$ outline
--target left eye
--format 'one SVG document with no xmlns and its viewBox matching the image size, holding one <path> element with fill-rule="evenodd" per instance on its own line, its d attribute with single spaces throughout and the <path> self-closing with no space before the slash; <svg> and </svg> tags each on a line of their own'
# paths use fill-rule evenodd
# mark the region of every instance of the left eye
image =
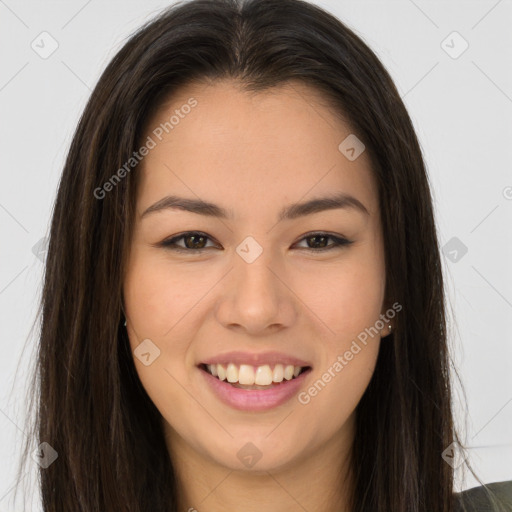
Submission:
<svg viewBox="0 0 512 512">
<path fill-rule="evenodd" d="M 346 239 L 347 238 L 340 237 L 326 233 L 311 233 L 301 239 L 303 241 L 314 240 L 313 245 L 315 247 L 306 247 L 305 249 L 309 251 L 318 252 L 330 250 L 339 247 L 348 246 L 354 242 Z M 326 241 L 330 239 L 335 242 L 331 244 L 326 244 Z"/>
<path fill-rule="evenodd" d="M 187 232 L 163 241 L 159 245 L 168 249 L 180 252 L 200 252 L 206 249 L 206 241 L 211 238 L 204 233 L 194 231 L 192 232 Z M 334 249 L 338 247 L 347 246 L 354 242 L 342 237 L 338 237 L 327 233 L 320 232 L 318 233 L 311 233 L 303 237 L 299 242 L 314 240 L 313 247 L 303 247 L 303 249 L 312 252 L 320 252 Z M 178 245 L 176 242 L 184 240 L 184 245 Z M 334 242 L 330 244 L 325 243 L 331 238 Z"/>
</svg>

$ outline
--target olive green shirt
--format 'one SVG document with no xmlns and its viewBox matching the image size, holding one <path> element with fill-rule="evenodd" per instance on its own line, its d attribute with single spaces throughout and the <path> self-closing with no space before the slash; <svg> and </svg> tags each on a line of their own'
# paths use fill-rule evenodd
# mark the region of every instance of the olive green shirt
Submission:
<svg viewBox="0 0 512 512">
<path fill-rule="evenodd" d="M 466 490 L 462 492 L 454 494 L 456 503 L 455 512 L 512 512 L 512 480 L 510 481 L 496 482 Z"/>
</svg>

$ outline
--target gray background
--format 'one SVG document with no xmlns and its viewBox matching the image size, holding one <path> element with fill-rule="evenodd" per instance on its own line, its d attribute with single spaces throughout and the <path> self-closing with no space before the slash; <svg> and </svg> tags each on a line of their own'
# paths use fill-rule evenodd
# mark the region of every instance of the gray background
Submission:
<svg viewBox="0 0 512 512">
<path fill-rule="evenodd" d="M 511 163 L 512 67 L 512 5 L 511 0 L 447 1 L 406 0 L 354 1 L 315 1 L 345 22 L 372 47 L 391 73 L 414 122 L 424 153 L 432 183 L 449 299 L 449 332 L 455 361 L 463 383 L 467 402 L 460 388 L 454 389 L 459 421 L 470 449 L 470 459 L 484 482 L 512 479 L 512 350 L 510 321 L 512 317 L 512 182 Z M 30 370 L 28 365 L 35 346 L 35 334 L 30 332 L 40 295 L 45 243 L 38 245 L 47 234 L 55 192 L 71 137 L 85 103 L 102 71 L 130 33 L 171 2 L 159 1 L 72 1 L 0 0 L 0 145 L 2 184 L 0 191 L 1 254 L 0 285 L 1 334 L 0 339 L 0 511 L 22 510 L 12 502 L 12 487 L 19 447 L 25 435 L 23 414 L 25 383 Z M 477 485 L 473 478 L 456 471 L 459 489 Z M 59 46 L 49 57 L 52 44 Z"/>
</svg>

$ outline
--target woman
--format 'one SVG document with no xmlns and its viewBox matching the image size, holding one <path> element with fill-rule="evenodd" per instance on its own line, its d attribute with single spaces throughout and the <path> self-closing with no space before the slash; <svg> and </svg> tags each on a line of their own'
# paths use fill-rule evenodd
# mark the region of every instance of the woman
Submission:
<svg viewBox="0 0 512 512">
<path fill-rule="evenodd" d="M 40 375 L 37 439 L 59 454 L 51 464 L 40 464 L 44 511 L 291 510 L 418 512 L 469 510 L 509 510 L 500 485 L 455 497 L 453 490 L 453 459 L 460 444 L 453 425 L 441 266 L 428 179 L 413 126 L 393 82 L 373 52 L 340 21 L 319 8 L 299 0 L 195 1 L 177 4 L 139 30 L 118 53 L 101 76 L 81 119 L 68 155 L 53 214 L 42 305 L 42 328 L 38 363 Z"/>
</svg>

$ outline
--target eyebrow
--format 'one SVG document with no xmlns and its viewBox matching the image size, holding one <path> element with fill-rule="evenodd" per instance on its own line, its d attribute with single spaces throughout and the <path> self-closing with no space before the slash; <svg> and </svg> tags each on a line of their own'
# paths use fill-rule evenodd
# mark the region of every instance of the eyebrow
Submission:
<svg viewBox="0 0 512 512">
<path fill-rule="evenodd" d="M 360 212 L 366 215 L 370 215 L 365 206 L 356 198 L 348 194 L 342 193 L 326 197 L 315 198 L 306 202 L 290 204 L 282 209 L 278 216 L 278 221 L 287 220 L 292 220 L 304 216 L 328 210 L 337 209 L 352 209 Z M 141 219 L 151 213 L 169 209 L 177 209 L 205 216 L 213 217 L 228 220 L 234 218 L 233 212 L 215 204 L 198 199 L 185 198 L 173 195 L 164 197 L 146 209 L 140 216 Z"/>
</svg>

